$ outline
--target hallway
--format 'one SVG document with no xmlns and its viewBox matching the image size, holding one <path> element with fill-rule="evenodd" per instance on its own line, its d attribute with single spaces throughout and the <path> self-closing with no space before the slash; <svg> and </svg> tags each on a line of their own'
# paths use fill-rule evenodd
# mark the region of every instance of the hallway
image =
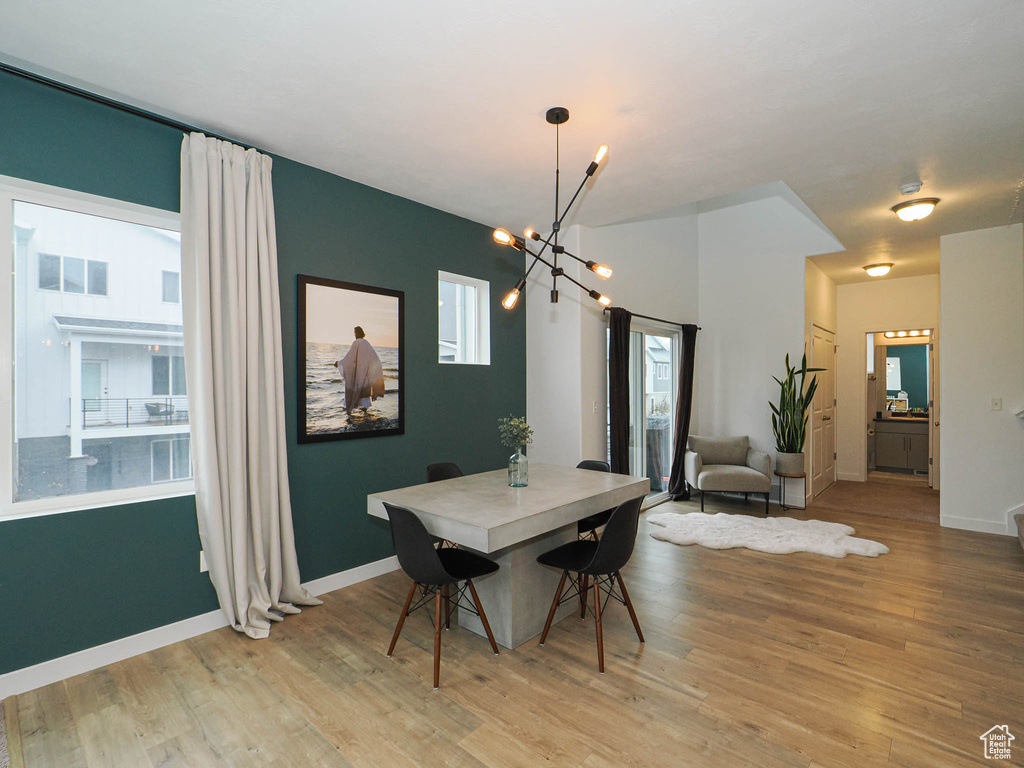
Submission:
<svg viewBox="0 0 1024 768">
<path fill-rule="evenodd" d="M 872 476 L 865 483 L 839 480 L 810 502 L 807 510 L 811 513 L 817 510 L 850 511 L 870 515 L 905 520 L 939 524 L 939 493 L 913 477 L 889 476 L 882 473 L 872 473 L 882 477 Z"/>
</svg>

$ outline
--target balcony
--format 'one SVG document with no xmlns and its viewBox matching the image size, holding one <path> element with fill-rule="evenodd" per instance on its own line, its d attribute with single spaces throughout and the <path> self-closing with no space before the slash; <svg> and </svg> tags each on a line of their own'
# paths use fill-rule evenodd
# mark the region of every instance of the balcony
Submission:
<svg viewBox="0 0 1024 768">
<path fill-rule="evenodd" d="M 115 428 L 144 428 L 188 425 L 189 421 L 188 400 L 187 396 L 124 398 L 90 398 L 82 400 L 81 415 L 82 429 Z"/>
</svg>

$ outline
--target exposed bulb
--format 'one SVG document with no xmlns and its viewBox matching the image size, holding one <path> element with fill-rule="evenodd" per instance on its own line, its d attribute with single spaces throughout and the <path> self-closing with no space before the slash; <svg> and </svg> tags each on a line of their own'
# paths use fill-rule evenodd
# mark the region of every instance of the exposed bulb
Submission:
<svg viewBox="0 0 1024 768">
<path fill-rule="evenodd" d="M 598 149 L 594 157 L 594 163 L 599 165 L 606 155 L 607 155 L 609 148 L 607 144 L 602 144 Z"/>
<path fill-rule="evenodd" d="M 541 238 L 540 234 L 535 231 L 532 227 L 529 227 L 524 230 L 524 236 L 529 239 L 539 241 Z"/>
<path fill-rule="evenodd" d="M 514 238 L 508 231 L 503 228 L 494 229 L 493 237 L 496 242 L 503 245 L 512 245 L 514 242 Z"/>
<path fill-rule="evenodd" d="M 594 290 L 589 290 L 589 296 L 600 303 L 605 307 L 610 306 L 612 299 Z"/>
<path fill-rule="evenodd" d="M 502 305 L 506 310 L 510 310 L 514 308 L 518 300 L 520 293 L 519 289 L 513 289 L 503 298 Z"/>
<path fill-rule="evenodd" d="M 592 261 L 588 261 L 586 264 L 587 268 L 603 279 L 609 279 L 613 273 L 613 269 L 606 265 L 596 263 Z"/>
</svg>

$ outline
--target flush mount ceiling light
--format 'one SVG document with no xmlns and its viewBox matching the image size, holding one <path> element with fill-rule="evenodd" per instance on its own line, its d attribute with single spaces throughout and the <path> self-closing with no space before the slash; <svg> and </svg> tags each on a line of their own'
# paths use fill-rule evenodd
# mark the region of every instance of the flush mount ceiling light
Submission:
<svg viewBox="0 0 1024 768">
<path fill-rule="evenodd" d="M 875 277 L 884 276 L 889 272 L 893 265 L 892 263 L 878 263 L 865 266 L 863 268 L 869 276 Z"/>
<path fill-rule="evenodd" d="M 908 201 L 895 205 L 891 209 L 901 220 L 909 222 L 916 221 L 923 219 L 930 215 L 936 206 L 941 201 L 937 198 L 921 198 Z"/>
<path fill-rule="evenodd" d="M 600 146 L 588 167 L 583 180 L 565 208 L 559 214 L 559 160 L 558 127 L 569 120 L 569 111 L 563 107 L 553 107 L 546 112 L 546 121 L 556 126 L 555 220 L 551 226 L 551 234 L 545 239 L 531 227 L 524 231 L 525 238 L 514 235 L 502 228 L 493 230 L 493 238 L 498 243 L 527 253 L 534 258 L 525 274 L 502 300 L 502 306 L 509 311 L 514 308 L 530 274 L 538 263 L 542 263 L 549 268 L 552 276 L 551 303 L 558 303 L 557 278 L 564 277 L 576 285 L 592 298 L 607 308 L 611 303 L 611 299 L 595 290 L 591 290 L 565 272 L 563 268 L 558 266 L 558 256 L 563 255 L 576 260 L 604 280 L 612 276 L 612 269 L 605 265 L 581 258 L 567 251 L 558 242 L 558 236 L 562 223 L 587 181 L 595 173 L 608 151 L 608 145 Z M 531 250 L 526 243 L 526 238 L 542 243 L 538 251 Z M 544 258 L 543 254 L 550 246 L 551 252 L 551 262 Z"/>
</svg>

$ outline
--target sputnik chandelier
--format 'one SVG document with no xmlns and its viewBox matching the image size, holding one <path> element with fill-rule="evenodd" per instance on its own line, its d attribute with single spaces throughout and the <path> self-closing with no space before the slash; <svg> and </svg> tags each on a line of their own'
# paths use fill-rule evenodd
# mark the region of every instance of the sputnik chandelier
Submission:
<svg viewBox="0 0 1024 768">
<path fill-rule="evenodd" d="M 600 278 L 607 279 L 612 276 L 612 268 L 580 257 L 567 251 L 558 242 L 558 237 L 563 221 L 577 199 L 584 186 L 597 170 L 608 151 L 608 145 L 600 146 L 588 167 L 583 180 L 565 208 L 559 214 L 559 156 L 558 127 L 569 120 L 569 111 L 563 107 L 554 107 L 546 111 L 546 121 L 556 126 L 555 216 L 550 235 L 545 239 L 531 227 L 524 231 L 525 238 L 514 235 L 502 228 L 494 229 L 493 236 L 497 243 L 510 246 L 519 251 L 523 251 L 534 258 L 524 275 L 504 298 L 501 305 L 509 311 L 514 308 L 530 274 L 537 264 L 541 263 L 548 267 L 552 276 L 551 303 L 558 303 L 557 279 L 561 276 L 573 283 L 595 300 L 607 308 L 611 303 L 611 299 L 595 290 L 591 290 L 565 272 L 558 264 L 558 256 L 567 256 L 583 264 Z M 527 244 L 526 239 L 542 242 L 539 250 L 533 251 Z M 551 261 L 544 258 L 544 252 L 551 247 Z"/>
</svg>

